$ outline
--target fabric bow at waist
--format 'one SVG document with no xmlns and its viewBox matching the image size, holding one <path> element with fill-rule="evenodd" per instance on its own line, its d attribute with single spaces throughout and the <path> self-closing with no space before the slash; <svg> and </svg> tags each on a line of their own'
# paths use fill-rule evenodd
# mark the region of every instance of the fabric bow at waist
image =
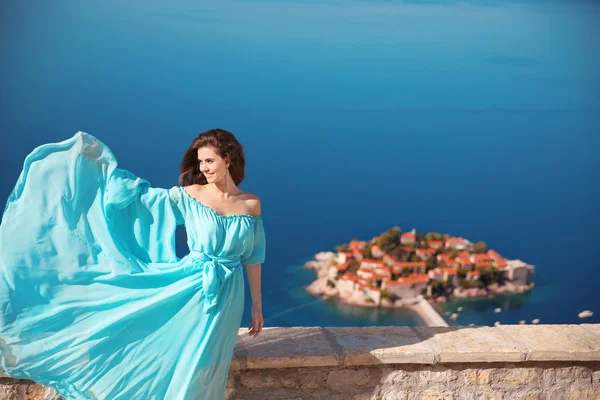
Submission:
<svg viewBox="0 0 600 400">
<path fill-rule="evenodd" d="M 237 267 L 241 265 L 240 259 L 236 259 L 214 256 L 198 250 L 191 250 L 188 256 L 201 263 L 202 273 L 202 288 L 205 294 L 206 298 L 204 305 L 204 312 L 208 312 L 213 307 L 217 304 L 220 288 L 220 282 L 226 280 L 233 272 Z"/>
</svg>

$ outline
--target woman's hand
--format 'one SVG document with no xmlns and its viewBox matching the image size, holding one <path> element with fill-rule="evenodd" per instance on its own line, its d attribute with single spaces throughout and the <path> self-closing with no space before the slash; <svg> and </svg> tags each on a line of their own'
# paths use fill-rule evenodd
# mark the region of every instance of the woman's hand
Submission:
<svg viewBox="0 0 600 400">
<path fill-rule="evenodd" d="M 256 338 L 262 330 L 264 323 L 262 312 L 262 304 L 253 304 L 251 311 L 252 318 L 252 322 L 249 328 L 249 335 Z"/>
</svg>

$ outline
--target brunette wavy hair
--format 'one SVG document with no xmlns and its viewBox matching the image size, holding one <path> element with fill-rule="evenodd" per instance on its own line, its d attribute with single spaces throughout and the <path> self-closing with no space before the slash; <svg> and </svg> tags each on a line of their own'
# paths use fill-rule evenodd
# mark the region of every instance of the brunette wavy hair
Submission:
<svg viewBox="0 0 600 400">
<path fill-rule="evenodd" d="M 180 175 L 178 181 L 179 186 L 185 186 L 193 184 L 207 184 L 207 180 L 203 173 L 199 170 L 199 166 L 197 150 L 202 147 L 210 147 L 224 159 L 228 159 L 230 163 L 228 170 L 236 186 L 240 184 L 244 178 L 245 157 L 243 147 L 232 133 L 223 129 L 215 128 L 201 133 L 194 139 L 189 147 L 186 151 L 180 165 Z"/>
</svg>

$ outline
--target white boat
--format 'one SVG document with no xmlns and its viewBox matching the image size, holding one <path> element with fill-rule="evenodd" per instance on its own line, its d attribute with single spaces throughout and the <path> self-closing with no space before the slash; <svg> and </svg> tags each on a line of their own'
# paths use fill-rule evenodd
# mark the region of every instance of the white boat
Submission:
<svg viewBox="0 0 600 400">
<path fill-rule="evenodd" d="M 495 308 L 494 311 L 495 313 L 499 313 L 503 310 L 500 308 Z"/>
<path fill-rule="evenodd" d="M 462 307 L 458 307 L 457 310 L 457 312 L 461 312 L 465 309 Z"/>
<path fill-rule="evenodd" d="M 453 320 L 456 320 L 458 318 L 458 314 L 454 313 L 449 317 Z"/>
<path fill-rule="evenodd" d="M 538 319 L 533 319 L 532 322 L 532 324 L 539 324 L 540 320 Z"/>
<path fill-rule="evenodd" d="M 526 323 L 526 321 L 524 320 L 520 320 L 519 323 L 519 325 L 525 325 Z"/>
<path fill-rule="evenodd" d="M 593 312 L 589 310 L 584 310 L 578 314 L 579 318 L 585 319 L 583 318 L 589 318 L 593 316 Z"/>
<path fill-rule="evenodd" d="M 498 326 L 502 324 L 498 321 L 497 320 L 494 324 L 494 326 Z"/>
</svg>

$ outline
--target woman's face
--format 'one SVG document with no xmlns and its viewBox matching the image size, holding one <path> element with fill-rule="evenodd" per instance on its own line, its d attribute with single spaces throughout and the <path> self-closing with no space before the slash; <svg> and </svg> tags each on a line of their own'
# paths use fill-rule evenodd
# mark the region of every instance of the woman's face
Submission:
<svg viewBox="0 0 600 400">
<path fill-rule="evenodd" d="M 208 183 L 212 183 L 218 181 L 224 177 L 227 170 L 228 166 L 224 159 L 210 147 L 200 147 L 197 151 L 198 156 L 199 170 L 206 178 Z"/>
</svg>

